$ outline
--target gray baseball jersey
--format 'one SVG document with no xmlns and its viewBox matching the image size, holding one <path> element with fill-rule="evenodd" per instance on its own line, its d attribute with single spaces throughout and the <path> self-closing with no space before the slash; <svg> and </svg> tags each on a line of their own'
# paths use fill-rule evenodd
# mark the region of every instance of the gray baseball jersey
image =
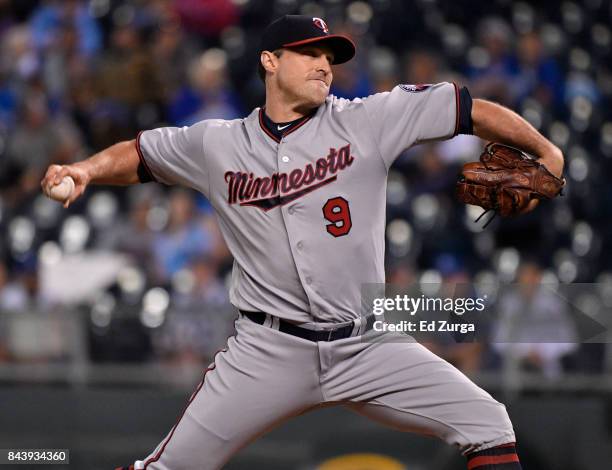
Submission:
<svg viewBox="0 0 612 470">
<path fill-rule="evenodd" d="M 161 128 L 141 133 L 136 143 L 142 160 L 153 178 L 164 183 L 185 185 L 204 193 L 214 206 L 226 242 L 235 259 L 230 301 L 241 310 L 267 313 L 260 325 L 242 312 L 236 323 L 236 332 L 211 364 L 176 425 L 148 456 L 134 464 L 135 470 L 211 470 L 220 468 L 237 450 L 283 421 L 325 403 L 341 405 L 396 429 L 436 436 L 468 453 L 515 441 L 513 429 L 504 407 L 457 370 L 416 342 L 398 342 L 391 332 L 376 333 L 370 342 L 361 339 L 368 325 L 362 321 L 360 286 L 365 283 L 384 283 L 384 239 L 387 171 L 397 156 L 413 144 L 451 137 L 459 131 L 459 93 L 452 83 L 432 85 L 401 85 L 388 92 L 350 101 L 331 96 L 310 116 L 293 125 L 282 135 L 270 131 L 263 110 L 257 109 L 243 120 L 206 120 L 187 128 Z M 310 341 L 281 331 L 279 317 L 315 331 L 348 326 L 351 336 L 333 341 Z"/>
<path fill-rule="evenodd" d="M 335 323 L 354 319 L 361 314 L 360 286 L 365 283 L 384 283 L 384 239 L 387 171 L 400 153 L 416 143 L 452 137 L 458 130 L 458 90 L 454 84 L 442 83 L 430 86 L 399 85 L 391 91 L 351 101 L 330 96 L 311 118 L 294 128 L 279 141 L 264 128 L 261 109 L 254 110 L 247 118 L 229 121 L 207 120 L 185 128 L 166 127 L 141 133 L 138 140 L 143 159 L 155 179 L 166 184 L 179 184 L 193 188 L 207 196 L 216 211 L 222 233 L 235 260 L 230 297 L 233 304 L 243 310 L 266 312 L 296 322 Z"/>
</svg>

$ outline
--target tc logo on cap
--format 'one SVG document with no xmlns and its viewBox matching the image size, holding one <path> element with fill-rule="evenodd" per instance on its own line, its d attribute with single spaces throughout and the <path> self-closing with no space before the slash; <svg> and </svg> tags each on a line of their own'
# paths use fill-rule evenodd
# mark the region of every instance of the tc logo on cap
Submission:
<svg viewBox="0 0 612 470">
<path fill-rule="evenodd" d="M 313 18 L 313 23 L 320 29 L 324 31 L 324 33 L 328 34 L 329 32 L 328 26 L 327 25 L 323 19 L 316 17 Z"/>
</svg>

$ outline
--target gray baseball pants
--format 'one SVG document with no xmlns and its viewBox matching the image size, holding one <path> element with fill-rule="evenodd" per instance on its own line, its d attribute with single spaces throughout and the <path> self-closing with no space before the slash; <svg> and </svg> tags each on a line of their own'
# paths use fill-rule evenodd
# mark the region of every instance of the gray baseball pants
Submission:
<svg viewBox="0 0 612 470">
<path fill-rule="evenodd" d="M 241 315 L 236 322 L 236 334 L 229 338 L 226 349 L 218 353 L 190 400 L 178 422 L 149 456 L 135 463 L 135 469 L 158 470 L 218 470 L 240 449 L 286 420 L 323 404 L 338 404 L 395 429 L 437 437 L 467 453 L 516 441 L 505 407 L 472 382 L 458 370 L 416 342 L 385 341 L 387 333 L 376 333 L 376 342 L 364 342 L 359 335 L 330 342 L 314 342 L 277 331 L 274 324 L 259 325 Z"/>
</svg>

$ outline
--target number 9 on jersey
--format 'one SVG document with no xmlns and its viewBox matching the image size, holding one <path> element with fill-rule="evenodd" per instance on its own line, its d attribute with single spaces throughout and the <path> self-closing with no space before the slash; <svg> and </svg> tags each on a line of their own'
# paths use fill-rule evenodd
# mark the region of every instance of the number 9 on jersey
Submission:
<svg viewBox="0 0 612 470">
<path fill-rule="evenodd" d="M 339 237 L 348 234 L 352 226 L 351 216 L 348 201 L 341 197 L 336 197 L 328 200 L 323 207 L 323 215 L 330 223 L 326 225 L 326 231 L 335 237 Z"/>
</svg>

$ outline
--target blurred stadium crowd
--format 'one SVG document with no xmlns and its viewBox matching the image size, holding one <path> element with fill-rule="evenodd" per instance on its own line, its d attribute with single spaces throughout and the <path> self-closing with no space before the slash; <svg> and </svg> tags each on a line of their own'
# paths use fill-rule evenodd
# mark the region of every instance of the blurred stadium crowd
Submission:
<svg viewBox="0 0 612 470">
<path fill-rule="evenodd" d="M 492 99 L 516 110 L 565 152 L 568 184 L 564 196 L 517 220 L 496 220 L 485 230 L 473 222 L 480 211 L 458 205 L 453 198 L 454 181 L 461 163 L 477 158 L 483 143 L 471 136 L 414 148 L 398 159 L 390 173 L 388 189 L 387 261 L 389 282 L 495 282 L 598 283 L 599 289 L 585 304 L 595 316 L 611 307 L 612 259 L 607 252 L 612 235 L 612 185 L 606 183 L 612 169 L 612 4 L 605 0 L 527 3 L 504 0 L 409 1 L 183 0 L 0 0 L 0 361 L 15 362 L 65 359 L 61 331 L 55 344 L 52 327 L 23 326 L 17 318 L 26 311 L 41 317 L 70 306 L 87 318 L 87 351 L 92 361 L 206 361 L 232 330 L 233 318 L 226 287 L 232 261 L 220 237 L 209 204 L 202 196 L 180 189 L 151 184 L 127 188 L 91 187 L 83 198 L 67 210 L 40 195 L 39 181 L 48 164 L 76 162 L 118 141 L 134 138 L 139 130 L 168 125 L 183 126 L 208 118 L 238 118 L 264 102 L 264 87 L 256 74 L 258 39 L 264 25 L 282 14 L 299 12 L 325 18 L 335 31 L 349 34 L 358 45 L 357 59 L 334 70 L 333 95 L 351 98 L 388 90 L 398 83 L 454 81 L 469 88 L 473 97 Z M 518 351 L 525 366 L 552 376 L 570 370 L 605 371 L 606 345 L 589 348 L 559 343 L 555 348 L 541 344 Z M 564 308 L 534 288 L 514 299 L 506 299 L 507 311 L 527 312 L 545 325 L 563 323 Z M 432 347 L 465 371 L 495 367 L 502 350 L 473 344 Z"/>
</svg>

